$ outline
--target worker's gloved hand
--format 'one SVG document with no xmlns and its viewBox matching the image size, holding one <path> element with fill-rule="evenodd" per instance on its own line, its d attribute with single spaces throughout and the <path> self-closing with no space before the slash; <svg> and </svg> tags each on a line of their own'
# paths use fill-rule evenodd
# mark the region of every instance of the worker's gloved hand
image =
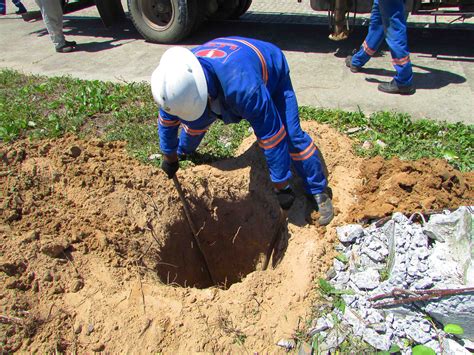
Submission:
<svg viewBox="0 0 474 355">
<path fill-rule="evenodd" d="M 290 209 L 295 199 L 295 195 L 293 191 L 290 186 L 289 186 L 284 189 L 276 191 L 277 198 L 280 206 L 283 210 L 287 210 Z"/>
<path fill-rule="evenodd" d="M 179 168 L 179 161 L 177 160 L 173 162 L 170 162 L 166 160 L 163 160 L 161 166 L 162 170 L 166 173 L 169 179 L 172 179 L 174 175 L 175 175 Z"/>
</svg>

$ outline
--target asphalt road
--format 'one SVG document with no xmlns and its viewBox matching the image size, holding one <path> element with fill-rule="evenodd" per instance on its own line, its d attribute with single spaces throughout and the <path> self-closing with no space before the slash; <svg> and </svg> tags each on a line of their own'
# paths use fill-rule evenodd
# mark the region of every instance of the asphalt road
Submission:
<svg viewBox="0 0 474 355">
<path fill-rule="evenodd" d="M 429 29 L 426 21 L 415 24 L 409 29 L 409 41 L 417 91 L 413 96 L 388 95 L 377 91 L 377 83 L 390 80 L 393 75 L 389 53 L 384 46 L 380 55 L 372 59 L 363 73 L 352 74 L 344 65 L 344 58 L 360 45 L 367 31 L 367 27 L 357 26 L 349 41 L 333 42 L 327 39 L 329 33 L 324 16 L 313 13 L 307 3 L 303 6 L 290 0 L 255 0 L 249 12 L 240 21 L 206 23 L 200 30 L 184 41 L 181 45 L 194 46 L 216 37 L 231 35 L 253 37 L 272 42 L 284 50 L 290 65 L 293 84 L 300 104 L 347 110 L 361 110 L 367 113 L 384 110 L 408 113 L 414 118 L 428 118 L 441 121 L 462 122 L 474 124 L 474 26 L 473 21 L 461 27 Z M 80 78 L 127 82 L 148 81 L 162 53 L 171 46 L 146 43 L 134 28 L 131 21 L 108 29 L 103 26 L 95 7 L 64 16 L 66 39 L 78 41 L 77 51 L 69 54 L 59 54 L 55 52 L 42 21 L 26 22 L 13 13 L 16 9 L 11 2 L 7 0 L 7 10 L 10 14 L 0 17 L 0 67 L 15 69 L 27 73 L 43 74 L 48 76 L 69 75 Z M 30 10 L 38 9 L 32 0 L 26 0 L 25 3 Z"/>
</svg>

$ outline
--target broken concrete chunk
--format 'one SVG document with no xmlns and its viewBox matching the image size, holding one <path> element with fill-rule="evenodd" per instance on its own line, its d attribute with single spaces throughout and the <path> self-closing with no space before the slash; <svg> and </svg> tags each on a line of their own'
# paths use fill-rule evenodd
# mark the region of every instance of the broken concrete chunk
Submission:
<svg viewBox="0 0 474 355">
<path fill-rule="evenodd" d="M 380 280 L 380 277 L 378 271 L 374 269 L 367 269 L 367 270 L 360 272 L 355 273 L 351 275 L 351 279 L 360 290 L 371 290 L 376 288 L 380 283 L 379 278 Z"/>
<path fill-rule="evenodd" d="M 364 230 L 361 225 L 353 224 L 352 225 L 348 225 L 336 228 L 337 235 L 339 239 L 342 243 L 351 243 L 353 242 L 364 235 Z"/>
<path fill-rule="evenodd" d="M 281 340 L 277 342 L 277 346 L 279 346 L 286 349 L 288 351 L 289 351 L 295 348 L 296 344 L 294 340 L 290 339 L 281 339 Z"/>
</svg>

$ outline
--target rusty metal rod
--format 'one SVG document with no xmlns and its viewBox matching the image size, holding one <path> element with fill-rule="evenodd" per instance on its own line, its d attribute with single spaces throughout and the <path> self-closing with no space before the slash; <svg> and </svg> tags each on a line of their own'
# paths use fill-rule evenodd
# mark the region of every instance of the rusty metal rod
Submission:
<svg viewBox="0 0 474 355">
<path fill-rule="evenodd" d="M 192 220 L 190 211 L 189 206 L 185 198 L 184 193 L 182 189 L 176 174 L 173 177 L 173 182 L 175 187 L 177 191 L 183 207 L 186 217 L 189 226 L 192 232 L 193 239 L 197 246 L 198 252 L 203 263 L 207 274 L 213 285 L 217 285 L 210 271 L 209 265 L 205 256 L 202 249 L 200 242 L 198 238 L 198 232 Z"/>
<path fill-rule="evenodd" d="M 424 290 L 416 291 L 400 289 L 395 289 L 388 293 L 375 296 L 368 299 L 370 301 L 374 301 L 382 299 L 389 298 L 404 297 L 374 304 L 373 308 L 379 308 L 396 305 L 405 304 L 437 298 L 467 293 L 474 292 L 474 287 L 466 287 L 468 288 L 452 289 L 446 289 Z"/>
</svg>

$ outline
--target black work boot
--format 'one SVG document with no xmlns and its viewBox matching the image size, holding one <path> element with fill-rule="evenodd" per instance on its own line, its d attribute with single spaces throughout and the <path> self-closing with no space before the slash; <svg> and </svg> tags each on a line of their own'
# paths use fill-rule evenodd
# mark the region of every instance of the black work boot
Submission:
<svg viewBox="0 0 474 355">
<path fill-rule="evenodd" d="M 67 53 L 72 52 L 75 48 L 77 44 L 75 41 L 65 41 L 65 44 L 59 47 L 56 47 L 56 52 L 61 53 Z"/>
<path fill-rule="evenodd" d="M 321 193 L 313 195 L 307 195 L 307 203 L 305 217 L 308 223 L 313 223 L 313 212 L 319 212 L 318 224 L 322 226 L 328 225 L 334 217 L 334 212 L 332 202 L 332 191 L 328 188 L 327 190 Z"/>
<path fill-rule="evenodd" d="M 345 63 L 348 68 L 350 68 L 351 72 L 356 73 L 360 71 L 361 69 L 361 67 L 356 66 L 352 64 L 352 55 L 346 56 Z"/>
<path fill-rule="evenodd" d="M 405 95 L 410 95 L 414 94 L 416 90 L 415 89 L 412 85 L 406 86 L 402 86 L 397 84 L 394 78 L 391 82 L 387 83 L 383 83 L 379 84 L 378 89 L 379 91 L 387 93 Z"/>
</svg>

